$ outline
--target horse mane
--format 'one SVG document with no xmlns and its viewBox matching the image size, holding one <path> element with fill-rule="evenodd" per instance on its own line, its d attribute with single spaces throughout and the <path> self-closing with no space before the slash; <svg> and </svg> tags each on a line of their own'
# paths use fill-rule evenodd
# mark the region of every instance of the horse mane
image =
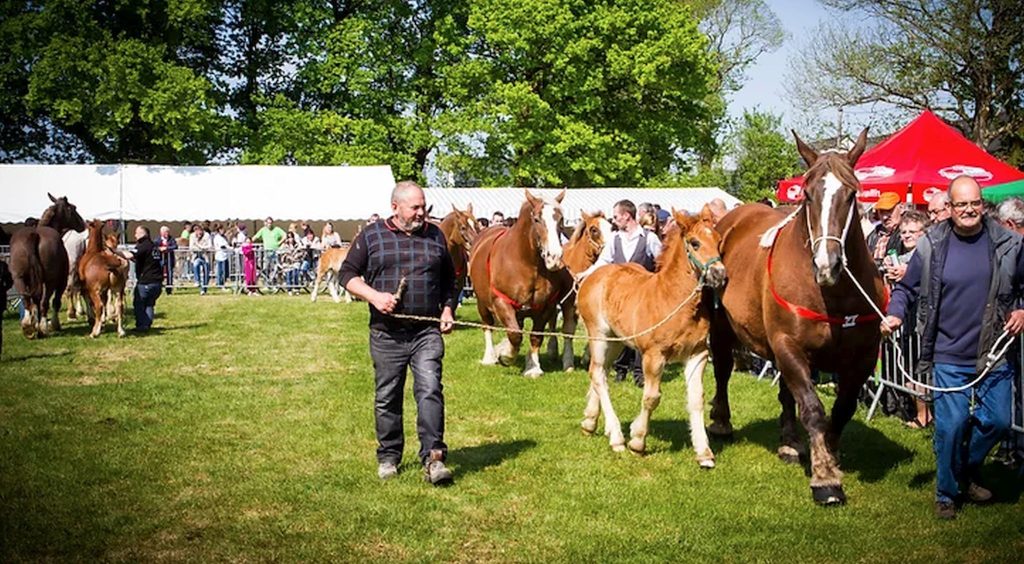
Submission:
<svg viewBox="0 0 1024 564">
<path fill-rule="evenodd" d="M 587 223 L 585 219 L 581 219 L 574 228 L 572 233 L 569 238 L 569 243 L 574 243 L 578 242 L 582 239 Z"/>
<path fill-rule="evenodd" d="M 666 237 L 663 241 L 663 250 L 655 261 L 656 267 L 656 271 L 661 271 L 669 264 L 676 260 L 682 260 L 675 255 L 685 252 L 685 241 L 686 237 L 695 224 L 700 221 L 700 217 L 687 213 L 687 220 L 685 224 L 677 224 L 678 229 L 672 236 Z M 691 272 L 694 267 L 685 259 L 685 262 Z M 649 231 L 645 236 L 657 236 Z"/>
<path fill-rule="evenodd" d="M 96 220 L 94 220 L 88 224 L 88 235 L 85 253 L 101 253 L 105 247 L 103 242 L 102 223 Z"/>
</svg>

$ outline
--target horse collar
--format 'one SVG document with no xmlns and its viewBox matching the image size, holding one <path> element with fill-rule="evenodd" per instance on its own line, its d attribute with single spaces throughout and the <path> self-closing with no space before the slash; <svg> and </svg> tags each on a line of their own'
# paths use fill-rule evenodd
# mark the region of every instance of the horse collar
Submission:
<svg viewBox="0 0 1024 564">
<path fill-rule="evenodd" d="M 491 267 L 491 257 L 494 247 L 501 238 L 509 232 L 507 228 L 497 235 L 488 252 L 486 263 L 486 268 L 491 292 L 498 298 L 512 306 L 517 311 L 527 311 L 536 312 L 552 305 L 557 302 L 558 298 L 557 292 L 552 292 L 547 302 L 540 304 L 522 304 L 498 289 L 494 286 Z"/>
<path fill-rule="evenodd" d="M 777 304 L 800 317 L 813 321 L 824 322 L 844 328 L 851 328 L 860 324 L 879 322 L 881 318 L 875 313 L 848 315 L 841 317 L 834 317 L 787 301 L 776 290 L 772 274 L 773 256 L 777 237 L 769 249 L 767 259 L 767 272 L 769 288 L 773 297 Z M 887 309 L 889 299 L 888 292 L 886 292 L 881 310 Z"/>
</svg>

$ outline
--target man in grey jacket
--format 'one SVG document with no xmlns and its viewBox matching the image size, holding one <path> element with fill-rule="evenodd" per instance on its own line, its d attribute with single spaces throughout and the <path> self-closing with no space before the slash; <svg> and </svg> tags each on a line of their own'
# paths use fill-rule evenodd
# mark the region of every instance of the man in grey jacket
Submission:
<svg viewBox="0 0 1024 564">
<path fill-rule="evenodd" d="M 1014 337 L 1024 329 L 1024 310 L 1019 309 L 1024 279 L 1024 255 L 1021 237 L 983 214 L 981 188 L 972 177 L 960 176 L 952 181 L 949 192 L 950 219 L 937 225 L 921 238 L 903 279 L 895 286 L 887 315 L 881 326 L 885 335 L 902 325 L 907 308 L 918 301 L 917 328 L 922 341 L 918 374 L 932 372 L 934 385 L 946 389 L 964 386 L 974 381 L 981 372 L 988 369 L 987 376 L 970 389 L 934 393 L 936 476 L 936 516 L 942 519 L 956 518 L 956 503 L 964 493 L 971 502 L 986 502 L 992 498 L 991 492 L 979 484 L 979 470 L 984 458 L 1010 427 L 1013 369 L 1007 361 L 1011 353 L 990 363 L 989 353 L 1003 331 Z M 976 408 L 971 411 L 972 395 Z"/>
</svg>

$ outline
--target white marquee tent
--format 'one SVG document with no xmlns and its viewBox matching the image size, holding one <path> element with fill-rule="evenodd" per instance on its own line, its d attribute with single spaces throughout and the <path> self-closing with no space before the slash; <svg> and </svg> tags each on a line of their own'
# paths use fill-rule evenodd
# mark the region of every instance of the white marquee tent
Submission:
<svg viewBox="0 0 1024 564">
<path fill-rule="evenodd" d="M 28 217 L 38 217 L 50 203 L 46 193 L 68 197 L 84 218 L 171 221 L 206 219 L 260 219 L 269 215 L 281 220 L 363 220 L 374 213 L 389 215 L 389 197 L 395 181 L 389 166 L 344 167 L 284 166 L 231 166 L 185 167 L 133 165 L 0 165 L 0 223 L 19 223 Z M 610 212 L 614 202 L 626 198 L 636 203 L 649 202 L 693 212 L 715 197 L 723 199 L 730 207 L 739 201 L 719 188 L 676 188 L 654 189 L 628 188 L 569 189 L 562 205 L 566 223 L 575 224 L 582 210 Z M 463 210 L 472 201 L 475 215 L 489 218 L 496 210 L 508 217 L 516 216 L 524 199 L 523 188 L 426 188 L 426 198 L 435 215 L 444 216 L 454 205 Z M 555 196 L 560 190 L 537 189 L 533 193 Z"/>
<path fill-rule="evenodd" d="M 676 210 L 698 213 L 704 204 L 715 198 L 721 198 L 729 208 L 741 201 L 718 188 L 574 188 L 568 190 L 562 202 L 563 215 L 567 224 L 575 224 L 579 219 L 581 210 L 591 213 L 601 210 L 610 215 L 614 203 L 627 198 L 637 205 L 646 202 L 659 204 L 663 209 L 671 210 L 674 206 Z M 468 203 L 472 202 L 474 215 L 490 219 L 494 211 L 501 211 L 505 217 L 517 217 L 526 194 L 522 188 L 427 188 L 425 193 L 428 204 L 433 206 L 432 215 L 442 216 L 451 211 L 452 206 L 465 210 Z M 531 189 L 531 193 L 538 195 L 543 194 L 554 197 L 559 193 L 559 189 Z"/>
<path fill-rule="evenodd" d="M 389 166 L 346 167 L 342 166 L 226 166 L 186 167 L 132 165 L 0 165 L 0 223 L 18 223 L 31 216 L 37 218 L 50 203 L 46 193 L 68 197 L 84 218 L 139 220 L 254 219 L 270 216 L 283 219 L 362 219 L 389 209 L 389 197 L 395 181 Z"/>
</svg>

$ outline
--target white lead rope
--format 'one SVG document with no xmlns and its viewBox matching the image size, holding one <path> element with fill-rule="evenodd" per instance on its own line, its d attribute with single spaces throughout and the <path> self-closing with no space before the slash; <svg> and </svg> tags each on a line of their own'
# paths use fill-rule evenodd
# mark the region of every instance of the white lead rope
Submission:
<svg viewBox="0 0 1024 564">
<path fill-rule="evenodd" d="M 902 365 L 903 353 L 902 349 L 894 336 L 892 329 L 886 321 L 886 316 L 874 302 L 867 293 L 853 274 L 846 265 L 844 255 L 844 270 L 864 297 L 878 315 L 883 325 L 890 329 L 890 333 L 887 338 L 892 341 L 897 357 L 896 365 L 905 378 L 915 385 L 933 392 L 948 393 L 963 391 L 974 387 L 986 376 L 1006 352 L 1013 341 L 1013 338 L 1006 329 L 996 340 L 986 357 L 986 363 L 985 367 L 976 379 L 965 385 L 945 388 L 933 386 L 916 380 Z"/>
</svg>

